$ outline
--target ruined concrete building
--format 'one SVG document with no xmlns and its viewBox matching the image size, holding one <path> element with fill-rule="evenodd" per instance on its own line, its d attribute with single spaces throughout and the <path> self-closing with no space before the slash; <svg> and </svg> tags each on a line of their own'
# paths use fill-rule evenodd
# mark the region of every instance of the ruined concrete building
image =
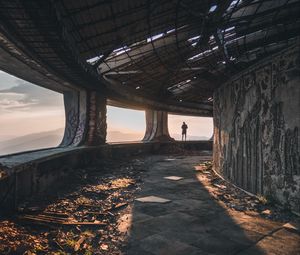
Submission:
<svg viewBox="0 0 300 255">
<path fill-rule="evenodd" d="M 213 141 L 187 142 L 184 146 L 213 151 L 213 169 L 228 181 L 253 194 L 271 199 L 280 206 L 300 214 L 300 0 L 181 0 L 177 1 L 169 0 L 150 1 L 142 0 L 117 0 L 113 1 L 87 0 L 83 1 L 65 0 L 0 0 L 0 69 L 25 80 L 64 94 L 66 124 L 63 140 L 58 148 L 0 157 L 0 194 L 6 194 L 1 201 L 1 208 L 13 209 L 29 197 L 50 187 L 77 168 L 85 167 L 100 159 L 150 153 L 181 144 L 170 137 L 168 129 L 168 113 L 213 117 L 214 123 Z M 139 143 L 106 145 L 106 105 L 146 110 L 146 127 L 144 139 Z"/>
</svg>

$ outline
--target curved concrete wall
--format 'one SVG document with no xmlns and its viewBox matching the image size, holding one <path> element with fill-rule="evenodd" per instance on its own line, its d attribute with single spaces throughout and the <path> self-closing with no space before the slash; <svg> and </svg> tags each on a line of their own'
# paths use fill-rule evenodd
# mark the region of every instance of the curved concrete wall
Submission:
<svg viewBox="0 0 300 255">
<path fill-rule="evenodd" d="M 262 194 L 295 211 L 300 212 L 300 138 L 299 134 L 300 122 L 300 63 L 299 46 L 294 46 L 257 64 L 253 67 L 225 84 L 214 93 L 214 169 L 229 180 L 248 191 L 258 194 Z"/>
</svg>

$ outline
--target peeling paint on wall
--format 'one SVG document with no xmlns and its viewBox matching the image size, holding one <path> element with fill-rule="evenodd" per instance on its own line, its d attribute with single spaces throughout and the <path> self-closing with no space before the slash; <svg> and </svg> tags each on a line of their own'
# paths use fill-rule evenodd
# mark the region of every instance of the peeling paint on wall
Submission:
<svg viewBox="0 0 300 255">
<path fill-rule="evenodd" d="M 214 169 L 226 178 L 244 189 L 253 193 L 262 194 L 295 211 L 300 212 L 300 137 L 299 133 L 300 123 L 300 60 L 299 47 L 295 46 L 260 63 L 221 86 L 214 94 Z"/>
</svg>

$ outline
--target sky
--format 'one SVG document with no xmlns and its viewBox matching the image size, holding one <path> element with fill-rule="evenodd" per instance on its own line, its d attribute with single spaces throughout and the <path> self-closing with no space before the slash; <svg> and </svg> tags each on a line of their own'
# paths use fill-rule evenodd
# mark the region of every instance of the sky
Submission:
<svg viewBox="0 0 300 255">
<path fill-rule="evenodd" d="M 63 130 L 65 124 L 65 116 L 63 102 L 63 95 L 59 93 L 49 90 L 17 78 L 0 70 L 0 142 L 9 139 L 34 133 L 49 131 L 59 129 Z M 145 130 L 145 115 L 144 111 L 131 110 L 108 106 L 107 113 L 107 117 L 108 131 L 119 131 L 125 133 L 139 133 L 142 137 Z M 184 121 L 189 125 L 188 135 L 211 137 L 212 133 L 212 118 L 207 118 L 191 117 L 175 115 L 169 115 L 169 129 L 171 134 L 180 134 L 182 121 Z M 61 131 L 61 136 L 63 136 L 63 131 Z"/>
<path fill-rule="evenodd" d="M 0 141 L 7 138 L 22 136 L 29 134 L 57 129 L 65 126 L 65 120 L 63 102 L 63 95 L 19 79 L 4 72 L 0 71 Z"/>
<path fill-rule="evenodd" d="M 174 115 L 169 114 L 168 117 L 168 123 L 169 133 L 172 134 L 181 134 L 181 126 L 184 121 L 188 126 L 187 133 L 187 138 L 189 138 L 189 136 L 204 136 L 210 139 L 213 133 L 213 120 L 212 118 L 204 117 L 194 117 L 190 116 Z"/>
<path fill-rule="evenodd" d="M 145 115 L 144 111 L 140 111 L 122 108 L 109 106 L 107 108 L 107 122 L 108 130 L 113 131 L 121 131 L 125 133 L 132 132 L 144 133 L 146 127 L 145 122 Z"/>
</svg>

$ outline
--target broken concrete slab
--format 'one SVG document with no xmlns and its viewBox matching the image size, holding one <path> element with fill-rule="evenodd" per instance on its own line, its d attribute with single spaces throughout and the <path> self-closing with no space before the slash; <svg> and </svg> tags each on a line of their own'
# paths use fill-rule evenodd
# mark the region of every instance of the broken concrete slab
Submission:
<svg viewBox="0 0 300 255">
<path fill-rule="evenodd" d="M 177 181 L 183 179 L 183 177 L 177 176 L 167 176 L 163 178 L 166 179 L 174 181 Z"/>
<path fill-rule="evenodd" d="M 135 199 L 137 201 L 145 203 L 167 203 L 171 202 L 171 200 L 160 197 L 154 196 L 145 196 L 147 197 L 143 197 Z"/>
<path fill-rule="evenodd" d="M 168 158 L 164 159 L 164 161 L 173 161 L 177 159 L 174 158 Z"/>
<path fill-rule="evenodd" d="M 299 232 L 300 232 L 300 223 L 298 222 L 289 222 L 283 225 L 284 228 Z"/>
</svg>

